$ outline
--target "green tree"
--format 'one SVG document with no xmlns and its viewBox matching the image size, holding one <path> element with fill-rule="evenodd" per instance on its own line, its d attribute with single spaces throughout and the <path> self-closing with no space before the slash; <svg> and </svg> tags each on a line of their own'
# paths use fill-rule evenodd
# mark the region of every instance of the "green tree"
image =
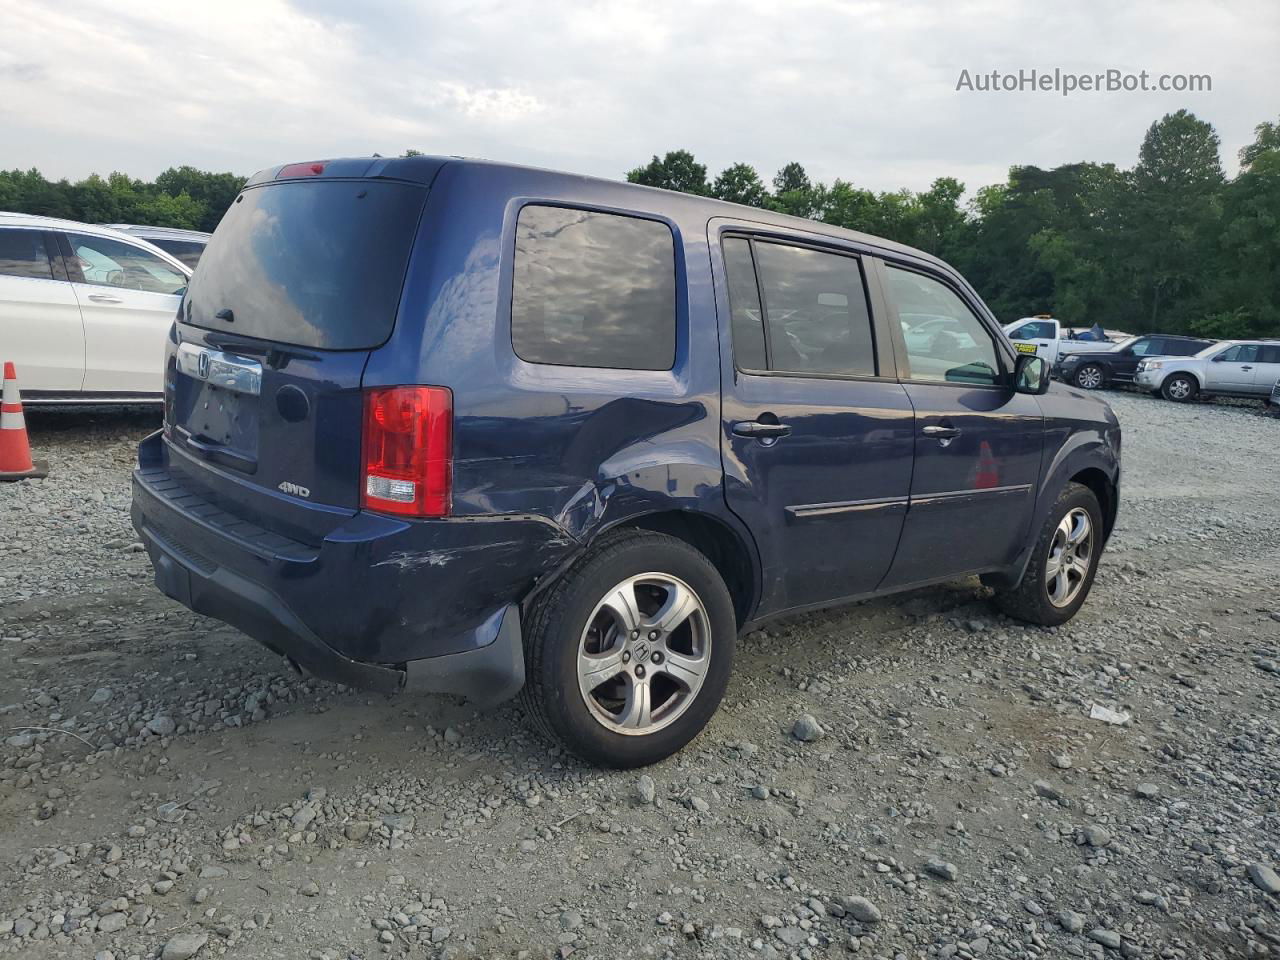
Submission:
<svg viewBox="0 0 1280 960">
<path fill-rule="evenodd" d="M 1204 240 L 1218 229 L 1219 195 L 1225 178 L 1219 154 L 1220 140 L 1212 126 L 1182 109 L 1152 124 L 1143 141 L 1133 176 L 1133 194 L 1120 213 L 1127 215 L 1128 262 L 1145 330 L 1166 330 L 1186 322 L 1202 311 Z"/>
<path fill-rule="evenodd" d="M 705 165 L 697 163 L 692 153 L 685 150 L 675 150 L 668 153 L 661 159 L 655 154 L 649 164 L 629 171 L 626 176 L 629 182 L 671 190 L 701 195 L 709 195 L 710 188 L 707 182 L 707 169 Z"/>
<path fill-rule="evenodd" d="M 174 198 L 185 194 L 201 206 L 202 210 L 194 225 L 196 229 L 212 232 L 242 188 L 246 178 L 229 172 L 218 173 L 202 171 L 188 165 L 167 169 L 156 178 L 156 188 Z"/>
<path fill-rule="evenodd" d="M 1267 121 L 1255 126 L 1255 142 L 1245 146 L 1239 152 L 1239 159 L 1243 169 L 1247 170 L 1264 154 L 1270 151 L 1280 150 L 1280 122 L 1274 122 Z"/>
<path fill-rule="evenodd" d="M 768 203 L 769 195 L 766 187 L 754 167 L 745 163 L 736 163 L 724 169 L 718 176 L 711 187 L 711 195 L 719 199 L 750 206 L 763 207 Z"/>
</svg>

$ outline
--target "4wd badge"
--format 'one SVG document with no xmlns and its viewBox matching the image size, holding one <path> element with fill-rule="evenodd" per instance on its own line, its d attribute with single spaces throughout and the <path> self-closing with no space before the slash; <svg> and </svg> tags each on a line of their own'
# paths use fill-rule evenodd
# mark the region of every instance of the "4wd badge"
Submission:
<svg viewBox="0 0 1280 960">
<path fill-rule="evenodd" d="M 289 481 L 283 481 L 278 485 L 278 489 L 283 493 L 304 498 L 310 498 L 310 489 L 300 485 Z"/>
</svg>

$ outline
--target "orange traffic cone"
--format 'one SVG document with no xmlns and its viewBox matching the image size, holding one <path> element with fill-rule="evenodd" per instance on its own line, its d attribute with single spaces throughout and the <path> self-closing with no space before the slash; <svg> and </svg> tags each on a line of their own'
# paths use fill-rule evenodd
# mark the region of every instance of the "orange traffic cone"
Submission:
<svg viewBox="0 0 1280 960">
<path fill-rule="evenodd" d="M 9 481 L 48 476 L 47 463 L 33 463 L 30 449 L 16 376 L 15 365 L 11 362 L 4 362 L 3 396 L 0 405 L 0 480 Z"/>
</svg>

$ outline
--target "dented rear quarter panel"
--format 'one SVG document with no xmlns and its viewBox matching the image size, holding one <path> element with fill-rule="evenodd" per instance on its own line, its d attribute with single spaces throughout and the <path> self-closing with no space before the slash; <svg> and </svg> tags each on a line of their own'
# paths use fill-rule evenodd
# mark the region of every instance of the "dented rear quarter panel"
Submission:
<svg viewBox="0 0 1280 960">
<path fill-rule="evenodd" d="M 418 523 L 393 553 L 375 559 L 383 575 L 392 570 L 408 589 L 413 582 L 433 585 L 416 614 L 435 629 L 483 616 L 480 606 L 519 599 L 548 574 L 567 563 L 605 529 L 646 514 L 684 509 L 714 516 L 735 531 L 747 550 L 754 550 L 749 535 L 725 505 L 722 488 L 719 349 L 706 237 L 706 210 L 678 195 L 534 170 L 470 163 L 443 166 L 433 184 L 402 298 L 399 321 L 389 342 L 372 353 L 362 381 L 365 387 L 414 383 L 449 386 L 454 394 L 453 516 L 447 521 Z M 659 220 L 672 230 L 676 252 L 677 330 L 675 363 L 669 371 L 614 370 L 526 363 L 512 349 L 510 316 L 516 219 L 521 208 L 530 202 L 567 205 Z M 444 530 L 483 522 L 453 546 L 441 543 Z M 492 522 L 513 524 L 496 531 Z"/>
</svg>

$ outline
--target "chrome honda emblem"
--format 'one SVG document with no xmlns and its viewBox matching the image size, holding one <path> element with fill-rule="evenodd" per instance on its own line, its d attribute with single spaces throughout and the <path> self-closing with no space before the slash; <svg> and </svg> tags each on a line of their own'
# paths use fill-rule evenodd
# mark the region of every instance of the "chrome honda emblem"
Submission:
<svg viewBox="0 0 1280 960">
<path fill-rule="evenodd" d="M 202 351 L 198 354 L 197 363 L 197 373 L 201 379 L 208 379 L 211 367 L 211 359 L 210 354 L 206 351 Z"/>
<path fill-rule="evenodd" d="M 639 641 L 633 648 L 634 657 L 637 662 L 643 662 L 648 658 L 650 651 L 648 644 L 643 641 Z"/>
</svg>

